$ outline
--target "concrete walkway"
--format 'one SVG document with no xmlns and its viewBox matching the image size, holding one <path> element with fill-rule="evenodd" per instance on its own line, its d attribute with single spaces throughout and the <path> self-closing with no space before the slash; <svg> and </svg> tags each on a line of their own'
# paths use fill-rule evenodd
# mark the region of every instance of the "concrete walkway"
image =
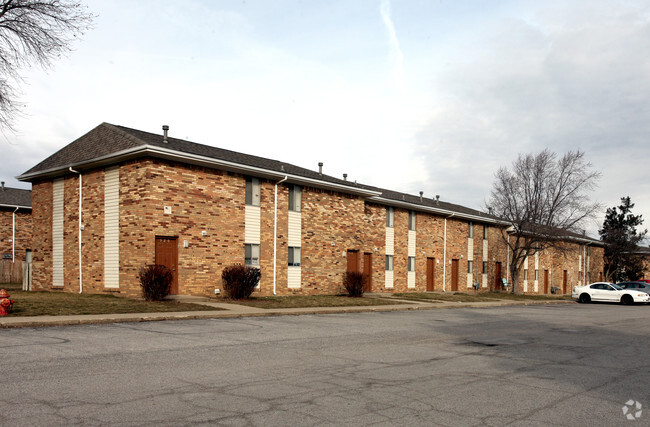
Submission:
<svg viewBox="0 0 650 427">
<path fill-rule="evenodd" d="M 265 309 L 231 303 L 217 302 L 208 298 L 189 296 L 181 296 L 174 298 L 182 302 L 198 304 L 214 307 L 215 311 L 189 311 L 181 312 L 147 313 L 109 314 L 83 315 L 18 317 L 5 316 L 0 318 L 0 328 L 33 327 L 71 325 L 171 320 L 219 318 L 256 317 L 288 315 L 350 313 L 436 309 L 495 307 L 499 306 L 526 305 L 570 304 L 574 301 L 558 300 L 541 301 L 537 300 L 499 300 L 480 302 L 452 302 L 444 301 L 424 302 L 398 299 L 387 294 L 367 294 L 365 298 L 391 298 L 402 303 L 391 305 L 330 307 L 287 308 Z"/>
</svg>

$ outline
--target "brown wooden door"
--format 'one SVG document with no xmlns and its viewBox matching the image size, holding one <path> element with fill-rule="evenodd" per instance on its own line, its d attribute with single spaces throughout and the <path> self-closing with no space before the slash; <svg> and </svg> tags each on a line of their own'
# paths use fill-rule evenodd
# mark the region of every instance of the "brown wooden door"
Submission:
<svg viewBox="0 0 650 427">
<path fill-rule="evenodd" d="M 494 288 L 495 290 L 499 290 L 503 289 L 502 274 L 501 270 L 502 264 L 501 262 L 496 262 L 495 265 L 495 277 Z"/>
<path fill-rule="evenodd" d="M 360 272 L 360 268 L 359 251 L 357 250 L 348 250 L 347 253 L 347 271 L 350 272 Z"/>
<path fill-rule="evenodd" d="M 567 292 L 568 276 L 568 272 L 569 271 L 565 270 L 563 272 L 563 294 L 566 294 Z"/>
<path fill-rule="evenodd" d="M 435 283 L 434 281 L 435 265 L 435 258 L 429 257 L 428 256 L 427 261 L 426 291 L 434 291 L 434 287 Z"/>
<path fill-rule="evenodd" d="M 178 293 L 178 241 L 177 237 L 166 237 L 156 236 L 155 241 L 155 264 L 164 265 L 172 271 L 173 279 L 171 286 L 170 294 L 174 295 Z"/>
<path fill-rule="evenodd" d="M 458 291 L 459 269 L 459 260 L 457 259 L 453 259 L 452 262 L 452 277 L 451 290 L 454 291 Z"/>
<path fill-rule="evenodd" d="M 372 286 L 372 253 L 364 253 L 363 257 L 364 261 L 363 266 L 364 281 L 363 292 L 371 292 Z"/>
<path fill-rule="evenodd" d="M 549 290 L 548 288 L 549 284 L 549 272 L 548 270 L 544 270 L 544 293 L 547 294 L 548 294 Z"/>
</svg>

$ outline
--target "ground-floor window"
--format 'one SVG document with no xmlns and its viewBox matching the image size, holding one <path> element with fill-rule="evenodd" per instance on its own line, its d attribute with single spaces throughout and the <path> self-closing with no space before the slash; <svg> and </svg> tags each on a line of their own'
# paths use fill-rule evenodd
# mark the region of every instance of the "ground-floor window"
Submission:
<svg viewBox="0 0 650 427">
<path fill-rule="evenodd" d="M 245 244 L 245 265 L 250 266 L 259 267 L 260 263 L 260 244 Z"/>
</svg>

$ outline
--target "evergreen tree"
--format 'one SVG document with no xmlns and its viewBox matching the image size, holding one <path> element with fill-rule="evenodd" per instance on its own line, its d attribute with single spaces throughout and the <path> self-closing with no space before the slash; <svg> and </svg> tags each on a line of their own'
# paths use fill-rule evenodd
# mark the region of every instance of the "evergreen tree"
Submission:
<svg viewBox="0 0 650 427">
<path fill-rule="evenodd" d="M 643 276 L 643 258 L 638 252 L 638 246 L 647 234 L 647 230 L 638 233 L 636 228 L 643 224 L 642 215 L 633 215 L 631 212 L 634 206 L 629 196 L 621 198 L 621 206 L 608 208 L 602 228 L 599 232 L 601 239 L 605 244 L 604 256 L 605 274 L 608 280 L 617 282 L 628 280 L 637 280 Z"/>
</svg>

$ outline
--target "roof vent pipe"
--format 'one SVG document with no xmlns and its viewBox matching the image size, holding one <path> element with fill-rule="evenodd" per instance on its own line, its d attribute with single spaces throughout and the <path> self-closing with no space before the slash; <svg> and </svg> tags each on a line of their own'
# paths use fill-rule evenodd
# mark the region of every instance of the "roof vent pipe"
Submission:
<svg viewBox="0 0 650 427">
<path fill-rule="evenodd" d="M 344 173 L 343 176 L 344 181 L 347 181 L 348 174 L 346 173 Z"/>
<path fill-rule="evenodd" d="M 163 132 L 163 141 L 164 143 L 168 143 L 168 133 L 169 127 L 168 125 L 164 125 L 162 126 Z"/>
<path fill-rule="evenodd" d="M 0 183 L 1 185 L 1 191 L 5 191 L 5 181 L 1 181 Z"/>
<path fill-rule="evenodd" d="M 419 192 L 420 196 L 420 202 L 423 202 L 423 196 L 424 192 L 422 191 Z"/>
<path fill-rule="evenodd" d="M 490 205 L 490 207 L 488 207 L 488 211 L 489 215 L 492 215 L 493 213 L 493 209 Z"/>
<path fill-rule="evenodd" d="M 436 196 L 436 203 L 438 206 L 439 202 L 440 195 L 436 195 L 435 198 Z"/>
<path fill-rule="evenodd" d="M 318 164 L 319 168 L 319 174 L 322 175 L 322 172 L 323 162 L 319 162 Z"/>
</svg>

